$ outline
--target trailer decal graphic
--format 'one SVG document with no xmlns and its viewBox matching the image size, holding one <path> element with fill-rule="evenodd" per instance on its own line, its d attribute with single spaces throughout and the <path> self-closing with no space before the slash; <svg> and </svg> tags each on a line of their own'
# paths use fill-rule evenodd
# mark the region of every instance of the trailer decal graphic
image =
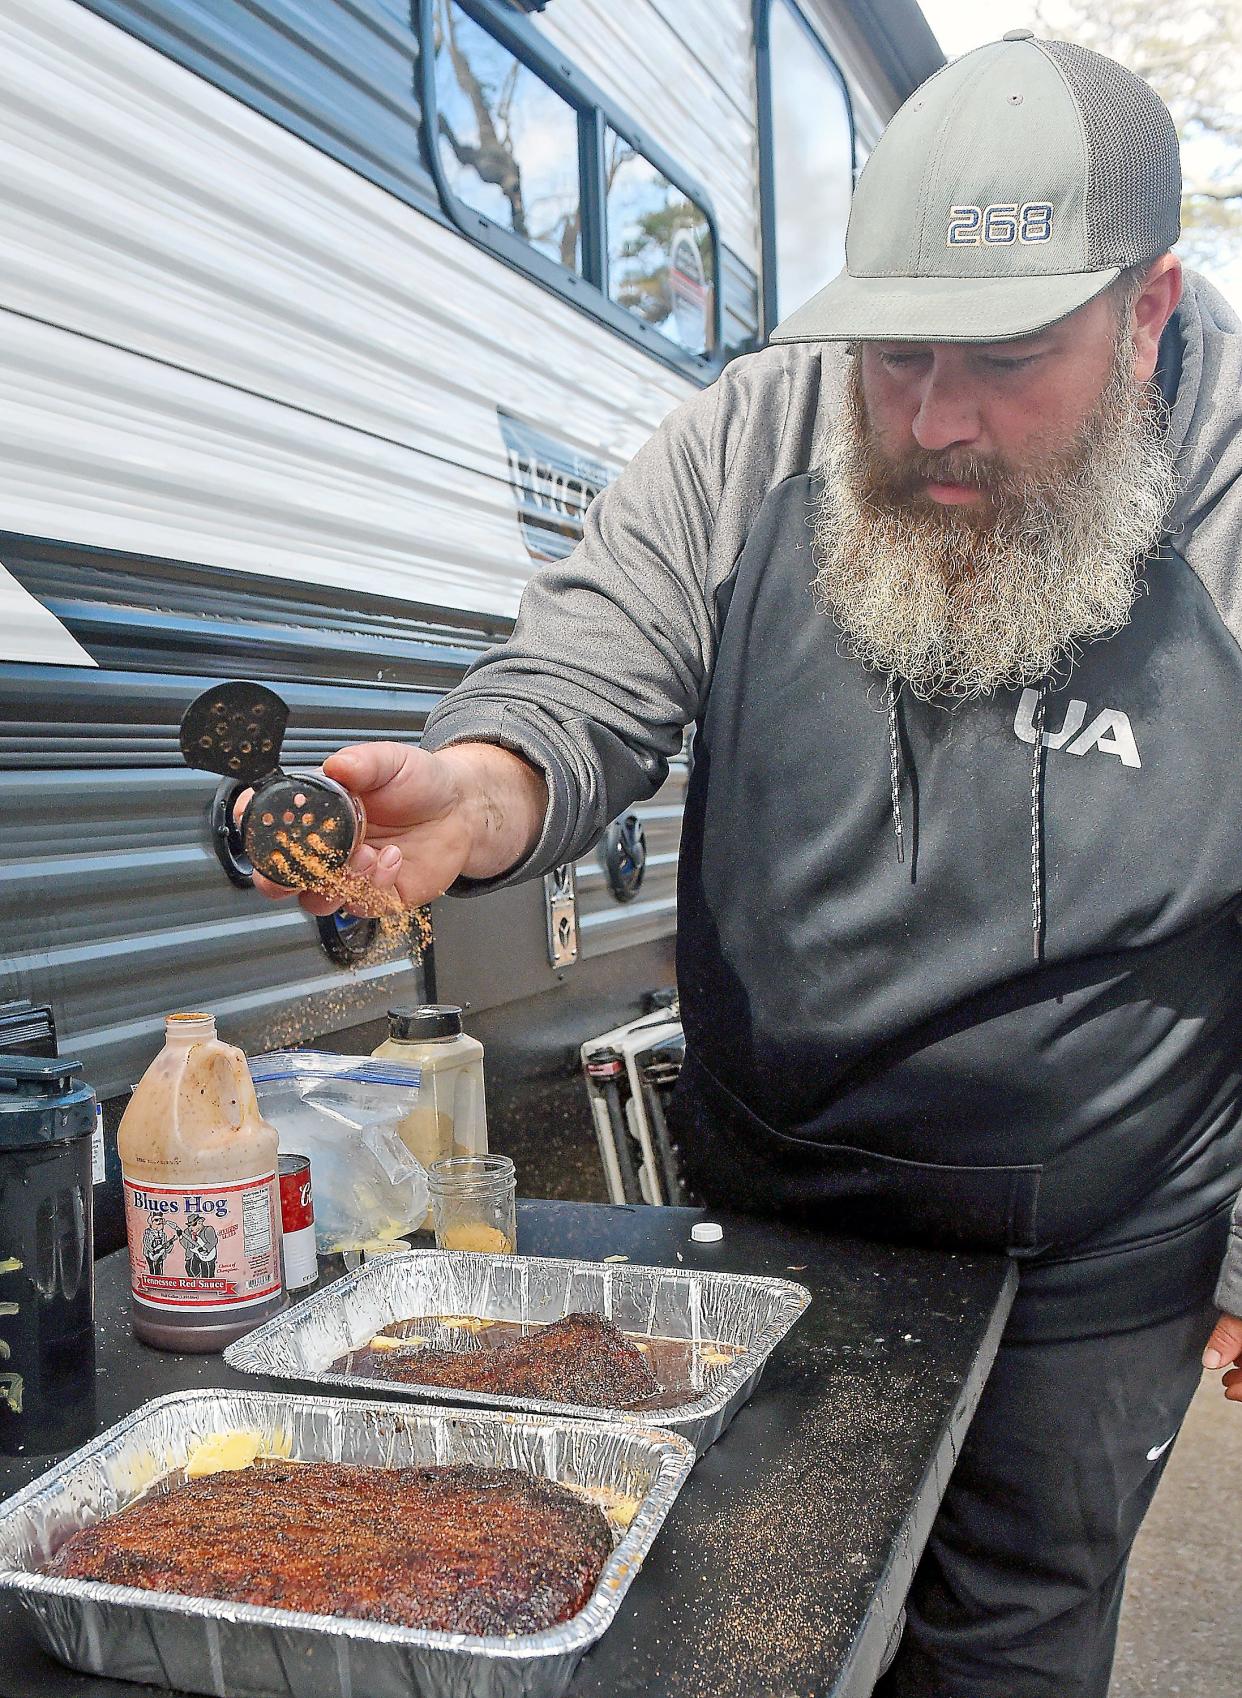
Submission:
<svg viewBox="0 0 1242 1698">
<path fill-rule="evenodd" d="M 559 560 L 569 555 L 582 537 L 585 513 L 595 495 L 613 479 L 615 472 L 498 407 L 498 415 L 523 541 L 533 561 L 544 562 Z"/>
</svg>

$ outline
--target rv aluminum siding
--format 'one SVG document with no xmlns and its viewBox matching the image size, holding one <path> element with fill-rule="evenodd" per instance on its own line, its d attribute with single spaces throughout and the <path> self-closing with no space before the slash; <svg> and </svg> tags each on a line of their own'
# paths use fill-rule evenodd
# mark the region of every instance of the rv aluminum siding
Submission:
<svg viewBox="0 0 1242 1698">
<path fill-rule="evenodd" d="M 503 638 L 530 570 L 496 415 L 500 406 L 614 472 L 692 386 L 667 367 L 464 241 L 434 210 L 409 145 L 409 35 L 379 6 L 299 8 L 310 43 L 289 97 L 290 64 L 256 52 L 255 35 L 220 36 L 224 16 L 267 30 L 282 6 L 200 6 L 141 8 L 152 40 L 95 13 L 140 10 L 59 0 L 12 0 L 2 27 L 0 181 L 9 252 L 0 298 L 0 559 L 96 660 L 98 669 L 26 665 L 10 639 L 0 671 L 0 979 L 6 992 L 52 999 L 65 1043 L 105 1097 L 131 1086 L 149 1059 L 162 1013 L 190 998 L 218 1009 L 229 1034 L 254 1049 L 356 1024 L 422 992 L 417 975 L 398 961 L 347 972 L 327 960 L 314 923 L 292 904 L 273 908 L 224 880 L 204 829 L 213 783 L 181 768 L 175 726 L 186 701 L 216 677 L 255 675 L 275 681 L 294 708 L 289 757 L 309 762 L 358 737 L 416 737 L 431 705 L 486 643 Z M 595 860 L 583 865 L 583 958 L 671 931 L 680 772 L 651 809 L 651 866 L 639 903 L 617 905 Z M 478 970 L 497 934 L 495 910 L 446 927 L 439 994 L 453 995 L 455 957 L 479 1007 L 489 1002 L 489 977 Z M 511 897 L 531 961 L 495 972 L 495 989 L 525 996 L 556 985 L 524 894 Z M 748 259 L 732 255 L 743 333 L 754 336 L 753 240 Z M 369 153 L 350 153 L 347 118 L 379 112 Z M 356 30 L 330 53 L 326 19 Z"/>
<path fill-rule="evenodd" d="M 687 376 L 462 237 L 441 210 L 420 152 L 415 46 L 407 5 L 381 0 L 8 0 L 0 26 L 0 202 L 6 237 L 0 318 L 0 561 L 85 649 L 98 668 L 34 665 L 9 627 L 0 638 L 0 992 L 52 1000 L 65 1043 L 104 1097 L 126 1090 L 150 1058 L 163 1012 L 190 999 L 218 1009 L 227 1034 L 255 1049 L 357 1025 L 422 990 L 418 974 L 397 960 L 350 972 L 328 961 L 315 926 L 293 903 L 274 908 L 223 879 L 204 827 L 213 784 L 181 767 L 175 726 L 187 700 L 217 677 L 256 676 L 274 681 L 293 707 L 289 757 L 311 762 L 355 738 L 416 738 L 431 705 L 486 644 L 504 637 L 532 569 L 497 415 L 502 409 L 580 460 L 614 474 L 694 385 Z M 749 346 L 759 327 L 756 93 L 750 0 L 555 0 L 531 25 L 708 191 L 720 230 L 725 343 Z M 536 886 L 445 912 L 438 992 L 488 1006 L 574 982 L 546 965 Z M 643 808 L 649 863 L 636 901 L 617 904 L 597 855 L 578 867 L 581 955 L 618 961 L 626 949 L 670 935 L 685 763 L 676 763 L 661 794 Z M 861 111 L 891 109 L 882 56 L 854 19 L 807 5 L 836 42 Z"/>
</svg>

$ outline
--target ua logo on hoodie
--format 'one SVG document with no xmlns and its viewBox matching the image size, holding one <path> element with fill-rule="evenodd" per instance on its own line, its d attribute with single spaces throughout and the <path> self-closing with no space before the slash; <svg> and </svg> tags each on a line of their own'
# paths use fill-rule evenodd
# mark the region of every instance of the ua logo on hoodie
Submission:
<svg viewBox="0 0 1242 1698">
<path fill-rule="evenodd" d="M 1045 730 L 1042 739 L 1044 747 L 1055 750 L 1066 748 L 1069 754 L 1082 755 L 1093 749 L 1118 756 L 1126 766 L 1138 768 L 1142 765 L 1129 718 L 1122 710 L 1104 709 L 1084 727 L 1087 713 L 1087 703 L 1073 698 L 1068 703 L 1061 728 L 1056 731 Z M 1023 691 L 1014 721 L 1015 734 L 1025 743 L 1034 743 L 1034 715 L 1039 697 L 1036 691 L 1028 688 Z"/>
</svg>

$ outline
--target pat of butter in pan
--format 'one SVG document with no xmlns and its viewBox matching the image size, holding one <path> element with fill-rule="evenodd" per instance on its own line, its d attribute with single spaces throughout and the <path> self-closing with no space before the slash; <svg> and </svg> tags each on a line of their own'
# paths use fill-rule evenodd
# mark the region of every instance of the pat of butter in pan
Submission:
<svg viewBox="0 0 1242 1698">
<path fill-rule="evenodd" d="M 640 1499 L 626 1496 L 603 1487 L 594 1487 L 561 1481 L 561 1485 L 578 1496 L 597 1505 L 613 1525 L 621 1531 L 627 1530 L 642 1507 Z"/>
<path fill-rule="evenodd" d="M 266 1440 L 258 1431 L 235 1430 L 212 1435 L 198 1444 L 188 1455 L 185 1466 L 186 1477 L 190 1479 L 203 1478 L 218 1472 L 239 1471 L 251 1466 L 261 1457 L 285 1457 L 290 1447 L 287 1439 Z"/>
<path fill-rule="evenodd" d="M 431 1341 L 425 1337 L 413 1335 L 395 1335 L 380 1332 L 367 1342 L 369 1347 L 382 1352 L 396 1349 L 427 1346 Z M 434 1318 L 438 1326 L 447 1331 L 462 1331 L 476 1335 L 490 1327 L 493 1323 L 485 1318 L 473 1316 L 440 1316 Z"/>
</svg>

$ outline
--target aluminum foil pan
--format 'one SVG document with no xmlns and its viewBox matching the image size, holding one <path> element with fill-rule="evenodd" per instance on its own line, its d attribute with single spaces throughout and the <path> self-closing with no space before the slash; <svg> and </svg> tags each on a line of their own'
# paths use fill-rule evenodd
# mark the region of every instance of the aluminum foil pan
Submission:
<svg viewBox="0 0 1242 1698">
<path fill-rule="evenodd" d="M 285 1312 L 227 1348 L 224 1359 L 238 1371 L 341 1389 L 356 1394 L 516 1409 L 542 1415 L 573 1415 L 658 1425 L 682 1434 L 702 1455 L 754 1392 L 769 1354 L 810 1303 L 810 1294 L 802 1286 L 773 1278 L 581 1261 L 427 1250 L 382 1258 Z M 695 1344 L 693 1396 L 679 1406 L 654 1412 L 603 1411 L 575 1405 L 397 1383 L 330 1371 L 330 1364 L 369 1341 L 384 1325 L 415 1316 L 469 1316 L 529 1324 L 548 1323 L 576 1310 L 604 1315 L 625 1332 L 691 1341 Z M 741 1352 L 729 1362 L 713 1363 L 708 1345 L 722 1342 Z"/>
<path fill-rule="evenodd" d="M 628 1423 L 531 1419 L 526 1416 L 242 1391 L 191 1391 L 150 1402 L 0 1506 L 0 1586 L 17 1591 L 45 1648 L 70 1667 L 122 1679 L 230 1698 L 532 1698 L 560 1698 L 582 1654 L 606 1631 L 694 1461 L 692 1449 L 672 1434 Z M 590 1492 L 606 1503 L 639 1499 L 639 1509 L 618 1540 L 589 1602 L 570 1622 L 536 1634 L 502 1638 L 452 1634 L 51 1577 L 39 1572 L 70 1533 L 126 1506 L 159 1480 L 175 1474 L 202 1440 L 237 1429 L 260 1434 L 265 1449 L 297 1459 L 388 1466 L 470 1463 L 522 1468 Z"/>
</svg>

